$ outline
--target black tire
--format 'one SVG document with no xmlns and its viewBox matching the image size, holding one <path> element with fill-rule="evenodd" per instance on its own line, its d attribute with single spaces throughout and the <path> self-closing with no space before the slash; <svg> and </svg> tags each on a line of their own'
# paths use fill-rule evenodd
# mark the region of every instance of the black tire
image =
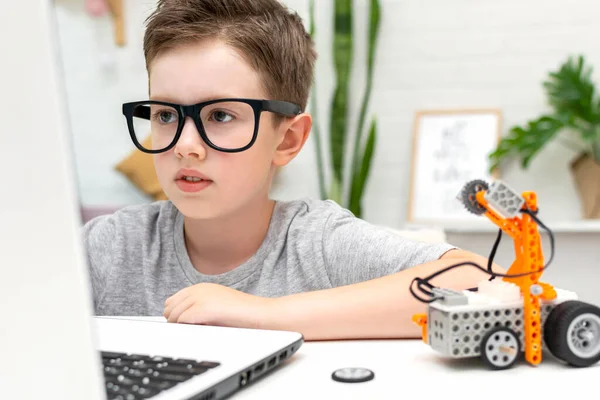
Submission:
<svg viewBox="0 0 600 400">
<path fill-rule="evenodd" d="M 470 212 L 476 215 L 483 215 L 487 210 L 482 206 L 479 203 L 476 199 L 476 193 L 482 190 L 488 190 L 489 186 L 488 183 L 482 180 L 472 180 L 465 184 L 462 190 L 461 189 L 460 197 L 466 209 Z"/>
<path fill-rule="evenodd" d="M 557 358 L 574 367 L 588 367 L 600 361 L 600 308 L 580 301 L 571 300 L 558 304 L 549 315 L 544 326 L 544 338 L 549 351 Z M 589 330 L 585 327 L 586 323 L 591 326 Z M 586 337 L 592 337 L 586 341 Z"/>
<path fill-rule="evenodd" d="M 518 335 L 512 329 L 503 326 L 493 328 L 486 333 L 482 339 L 480 347 L 480 357 L 485 364 L 492 369 L 497 370 L 504 370 L 512 367 L 521 356 L 521 344 Z M 502 343 L 508 343 L 509 353 L 500 356 L 498 353 L 503 351 L 497 347 Z"/>
</svg>

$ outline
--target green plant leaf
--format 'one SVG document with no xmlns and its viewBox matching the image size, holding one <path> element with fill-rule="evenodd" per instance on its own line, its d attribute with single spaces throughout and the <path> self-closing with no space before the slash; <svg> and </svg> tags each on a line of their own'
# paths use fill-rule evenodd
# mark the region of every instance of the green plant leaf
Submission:
<svg viewBox="0 0 600 400">
<path fill-rule="evenodd" d="M 373 120 L 370 127 L 369 133 L 361 159 L 360 169 L 354 169 L 354 172 L 352 182 L 352 188 L 354 189 L 351 194 L 350 205 L 349 209 L 359 218 L 362 216 L 362 199 L 366 183 L 368 180 L 372 163 L 372 159 L 374 154 L 374 150 L 376 146 L 377 128 L 376 120 Z"/>
<path fill-rule="evenodd" d="M 497 147 L 489 156 L 492 163 L 489 170 L 495 170 L 503 160 L 512 157 L 519 157 L 523 168 L 527 168 L 538 152 L 562 130 L 566 129 L 577 132 L 589 151 L 593 151 L 595 145 L 600 139 L 600 102 L 592 78 L 592 68 L 587 65 L 583 55 L 576 57 L 570 57 L 555 71 L 549 72 L 547 78 L 543 83 L 549 102 L 553 109 L 551 115 L 543 115 L 529 122 L 523 127 L 513 127 L 510 131 L 508 136 L 502 139 Z M 576 151 L 577 146 L 569 145 Z M 561 142 L 566 145 L 572 142 Z"/>
<path fill-rule="evenodd" d="M 585 60 L 583 56 L 576 57 L 569 57 L 567 61 L 561 65 L 557 71 L 549 73 L 548 78 L 543 84 L 547 94 L 549 102 L 555 109 L 556 113 L 568 112 L 574 115 L 578 118 L 589 123 L 600 123 L 600 112 L 595 96 L 595 87 L 592 81 L 592 68 L 585 64 Z"/>
<path fill-rule="evenodd" d="M 333 201 L 340 205 L 341 205 L 342 197 L 342 189 L 341 182 L 334 176 L 331 181 L 331 187 L 330 192 L 328 198 Z"/>
<path fill-rule="evenodd" d="M 538 153 L 561 129 L 565 127 L 565 119 L 564 115 L 560 118 L 553 116 L 544 115 L 537 119 L 529 121 L 524 127 L 520 126 L 515 126 L 510 129 L 509 134 L 502 139 L 497 147 L 489 156 L 491 162 L 490 171 L 497 169 L 502 161 L 511 156 L 515 156 L 520 158 L 522 168 L 527 169 L 533 159 Z"/>
<path fill-rule="evenodd" d="M 324 162 L 324 158 L 321 140 L 323 139 L 320 132 L 318 115 L 317 94 L 317 88 L 316 79 L 315 77 L 311 90 L 311 113 L 313 125 L 312 124 L 311 134 L 314 138 L 317 163 L 318 185 L 321 199 L 324 200 L 327 198 L 327 194 L 325 185 Z M 314 11 L 314 0 L 309 0 L 309 30 L 312 40 L 315 41 L 316 25 Z"/>
<path fill-rule="evenodd" d="M 369 27 L 368 50 L 368 65 L 367 63 L 368 71 L 368 76 L 372 77 L 372 73 L 374 68 L 374 64 L 376 51 L 376 45 L 379 33 L 380 21 L 381 17 L 380 6 L 379 0 L 370 0 L 370 10 Z"/>
<path fill-rule="evenodd" d="M 353 54 L 353 23 L 352 0 L 335 0 L 334 33 L 333 49 L 334 51 L 334 64 L 336 75 L 336 84 L 333 97 L 331 110 L 330 131 L 331 152 L 334 176 L 340 183 L 343 182 L 343 158 L 346 142 L 349 83 L 351 73 Z"/>
<path fill-rule="evenodd" d="M 381 17 L 379 0 L 370 0 L 369 36 L 368 41 L 367 71 L 366 88 L 362 103 L 354 144 L 353 153 L 351 164 L 353 177 L 357 175 L 362 165 L 359 161 L 360 157 L 359 153 L 361 149 L 361 145 L 363 140 L 363 133 L 365 130 L 365 120 L 373 86 L 374 66 L 380 22 Z M 357 181 L 353 178 L 352 180 L 350 194 L 350 204 L 356 201 L 355 197 L 362 197 L 362 188 L 357 187 Z"/>
</svg>

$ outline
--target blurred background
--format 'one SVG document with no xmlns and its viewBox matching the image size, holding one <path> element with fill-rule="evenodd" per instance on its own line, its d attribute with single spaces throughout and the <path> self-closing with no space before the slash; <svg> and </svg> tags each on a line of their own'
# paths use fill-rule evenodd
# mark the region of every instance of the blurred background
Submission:
<svg viewBox="0 0 600 400">
<path fill-rule="evenodd" d="M 501 0 L 345 0 L 286 0 L 282 2 L 299 13 L 314 36 L 319 55 L 310 110 L 315 116 L 315 128 L 303 152 L 278 174 L 272 196 L 283 200 L 304 197 L 332 198 L 371 223 L 406 232 L 435 231 L 455 245 L 487 256 L 498 231 L 485 217 L 474 218 L 464 210 L 455 211 L 459 218 L 436 217 L 421 221 L 410 217 L 410 210 L 448 189 L 448 183 L 417 185 L 418 166 L 437 162 L 416 145 L 430 130 L 418 130 L 418 116 L 428 112 L 461 116 L 471 110 L 490 110 L 499 117 L 497 128 L 482 133 L 487 138 L 498 135 L 494 156 L 478 147 L 477 138 L 443 147 L 463 155 L 470 151 L 473 168 L 469 177 L 489 178 L 487 168 L 497 163 L 496 175 L 516 190 L 537 192 L 541 218 L 555 233 L 557 254 L 544 279 L 554 285 L 577 291 L 581 298 L 600 303 L 595 283 L 600 282 L 600 99 L 597 91 L 600 74 L 593 71 L 600 63 L 600 2 L 592 0 Z M 153 201 L 161 196 L 153 177 L 152 164 L 132 145 L 120 107 L 125 102 L 147 98 L 147 78 L 142 49 L 144 21 L 155 5 L 155 0 L 55 0 L 80 196 L 83 220 L 129 205 Z M 508 268 L 514 257 L 512 240 L 505 235 L 496 261 Z M 351 33 L 334 21 L 351 21 Z M 544 252 L 549 257 L 548 235 L 544 235 Z M 459 193 L 461 182 L 449 187 Z M 341 145 L 330 145 L 332 134 Z M 334 99 L 346 107 L 331 107 Z"/>
</svg>

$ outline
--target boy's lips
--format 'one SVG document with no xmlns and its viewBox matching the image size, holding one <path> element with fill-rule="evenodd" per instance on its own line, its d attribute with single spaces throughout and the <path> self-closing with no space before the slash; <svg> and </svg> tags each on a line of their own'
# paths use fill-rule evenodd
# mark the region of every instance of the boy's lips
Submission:
<svg viewBox="0 0 600 400">
<path fill-rule="evenodd" d="M 211 179 L 205 175 L 195 170 L 191 169 L 180 169 L 176 175 L 175 180 L 178 180 L 183 179 L 186 177 L 198 178 L 204 180 L 210 181 Z"/>
<path fill-rule="evenodd" d="M 212 180 L 205 175 L 195 170 L 189 169 L 180 169 L 176 175 L 175 180 L 176 184 L 179 188 L 181 190 L 188 193 L 193 192 L 198 192 L 204 189 L 212 184 Z"/>
</svg>

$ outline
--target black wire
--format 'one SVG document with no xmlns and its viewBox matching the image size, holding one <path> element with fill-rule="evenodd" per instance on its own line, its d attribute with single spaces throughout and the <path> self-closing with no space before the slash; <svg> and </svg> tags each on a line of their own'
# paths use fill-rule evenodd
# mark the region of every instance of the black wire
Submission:
<svg viewBox="0 0 600 400">
<path fill-rule="evenodd" d="M 502 229 L 499 229 L 498 232 L 497 237 L 492 248 L 490 255 L 488 259 L 488 270 L 492 275 L 489 280 L 493 280 L 496 276 L 496 275 L 492 270 L 493 260 L 494 260 L 497 249 L 501 241 L 502 235 Z"/>
<path fill-rule="evenodd" d="M 497 275 L 493 272 L 492 267 L 496 252 L 499 245 L 501 241 L 503 231 L 499 228 L 498 233 L 496 239 L 492 247 L 490 254 L 488 258 L 488 262 L 487 269 L 491 276 L 490 275 L 489 281 L 491 281 L 495 279 Z M 479 288 L 476 287 L 467 289 L 468 291 L 477 292 Z"/>
<path fill-rule="evenodd" d="M 418 300 L 425 303 L 430 303 L 439 299 L 442 297 L 432 295 L 434 293 L 421 287 L 423 285 L 431 286 L 429 287 L 433 288 L 433 286 L 424 279 L 420 278 L 415 278 L 411 283 L 409 289 L 412 295 Z M 413 290 L 413 286 L 416 281 L 418 286 L 419 290 L 429 296 L 431 298 L 427 299 L 418 296 Z"/>
<path fill-rule="evenodd" d="M 482 271 L 491 275 L 490 281 L 496 277 L 516 278 L 539 273 L 547 269 L 553 259 L 555 250 L 554 245 L 554 236 L 551 230 L 536 216 L 537 212 L 533 212 L 527 208 L 520 211 L 527 214 L 541 227 L 548 232 L 550 238 L 551 254 L 547 263 L 543 266 L 541 270 L 518 274 L 506 274 L 494 273 L 491 269 L 497 248 L 500 242 L 502 231 L 500 230 L 491 252 L 488 262 L 487 269 L 485 269 L 478 264 L 470 261 L 451 265 L 441 270 L 436 272 L 425 278 L 414 278 L 409 287 L 411 294 L 418 300 L 425 303 L 430 303 L 443 297 L 438 296 L 434 296 L 432 291 L 435 287 L 428 282 L 441 274 L 458 267 L 465 266 L 472 266 Z M 420 291 L 431 298 L 428 300 L 418 296 L 413 290 L 413 286 L 416 281 L 417 286 Z M 425 285 L 429 288 L 424 290 L 421 285 Z M 474 288 L 468 290 L 476 291 Z"/>
</svg>

